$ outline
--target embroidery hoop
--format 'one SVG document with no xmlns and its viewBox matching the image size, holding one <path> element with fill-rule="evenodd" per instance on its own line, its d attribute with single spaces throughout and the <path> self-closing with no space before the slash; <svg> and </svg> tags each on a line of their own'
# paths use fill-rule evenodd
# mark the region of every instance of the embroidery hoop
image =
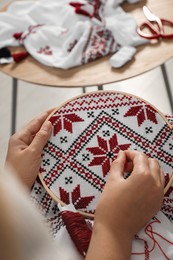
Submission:
<svg viewBox="0 0 173 260">
<path fill-rule="evenodd" d="M 117 91 L 95 91 L 97 92 L 92 92 L 80 95 L 70 99 L 54 109 L 53 111 L 47 119 L 48 120 L 50 120 L 53 116 L 56 112 L 57 113 L 66 106 L 72 102 L 80 99 L 81 98 L 86 98 L 93 95 L 100 95 L 100 96 L 105 94 L 106 95 L 121 95 L 130 99 L 131 98 L 137 99 L 137 100 L 145 105 L 150 106 L 159 116 L 166 124 L 172 133 L 173 127 L 166 118 L 163 114 L 162 112 L 161 112 L 156 108 L 148 102 L 138 96 L 123 92 Z M 52 198 L 53 199 L 61 205 L 64 206 L 67 204 L 61 200 L 47 185 L 42 173 L 40 171 L 39 173 L 39 177 L 42 184 L 45 189 Z M 170 175 L 169 181 L 164 190 L 164 194 L 167 192 L 173 181 L 173 173 L 171 177 Z M 93 213 L 90 213 L 80 210 L 77 211 L 79 212 L 86 217 L 91 218 L 95 217 Z"/>
</svg>

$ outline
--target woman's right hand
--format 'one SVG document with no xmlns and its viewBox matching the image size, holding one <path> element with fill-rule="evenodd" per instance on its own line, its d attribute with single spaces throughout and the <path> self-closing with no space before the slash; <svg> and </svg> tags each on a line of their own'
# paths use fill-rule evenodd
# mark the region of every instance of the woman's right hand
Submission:
<svg viewBox="0 0 173 260">
<path fill-rule="evenodd" d="M 101 223 L 105 227 L 112 232 L 124 234 L 128 236 L 133 237 L 161 208 L 164 192 L 164 175 L 157 160 L 156 159 L 148 158 L 144 153 L 136 151 L 132 151 L 120 151 L 116 160 L 112 164 L 110 171 L 110 175 L 108 179 L 100 199 L 96 208 L 95 223 Z M 131 172 L 131 175 L 126 179 L 124 179 L 124 174 L 125 170 Z"/>
</svg>

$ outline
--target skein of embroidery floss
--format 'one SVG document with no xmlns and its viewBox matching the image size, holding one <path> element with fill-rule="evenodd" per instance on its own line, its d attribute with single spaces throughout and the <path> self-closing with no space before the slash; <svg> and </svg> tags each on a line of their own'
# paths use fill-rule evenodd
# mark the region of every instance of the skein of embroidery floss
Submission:
<svg viewBox="0 0 173 260">
<path fill-rule="evenodd" d="M 70 204 L 68 205 L 63 207 L 59 206 L 61 211 L 61 214 L 64 224 L 65 225 L 68 232 L 77 249 L 82 256 L 85 256 L 87 252 L 89 245 L 92 233 L 92 230 L 90 225 L 89 227 L 89 223 L 87 223 L 84 217 L 78 212 L 77 212 L 72 204 Z"/>
</svg>

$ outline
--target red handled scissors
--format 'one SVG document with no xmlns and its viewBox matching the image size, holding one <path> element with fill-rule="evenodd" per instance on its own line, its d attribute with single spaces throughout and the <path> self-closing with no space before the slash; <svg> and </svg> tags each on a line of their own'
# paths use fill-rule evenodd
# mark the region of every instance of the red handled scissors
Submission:
<svg viewBox="0 0 173 260">
<path fill-rule="evenodd" d="M 154 14 L 145 6 L 143 7 L 143 11 L 148 21 L 143 22 L 137 29 L 138 34 L 142 37 L 148 39 L 161 39 L 159 38 L 166 39 L 173 39 L 173 32 L 169 34 L 165 33 L 165 31 L 164 26 L 168 26 L 173 28 L 173 22 L 169 20 L 160 18 Z M 145 28 L 149 30 L 152 33 L 145 33 L 144 30 Z"/>
</svg>

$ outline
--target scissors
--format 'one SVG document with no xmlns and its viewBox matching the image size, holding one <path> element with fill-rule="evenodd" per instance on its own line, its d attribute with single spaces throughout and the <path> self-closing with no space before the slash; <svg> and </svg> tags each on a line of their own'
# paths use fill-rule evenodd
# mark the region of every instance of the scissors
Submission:
<svg viewBox="0 0 173 260">
<path fill-rule="evenodd" d="M 166 34 L 164 29 L 164 25 L 166 25 L 173 28 L 173 22 L 169 20 L 160 18 L 151 12 L 148 7 L 144 6 L 143 7 L 143 11 L 148 21 L 143 22 L 137 29 L 137 33 L 142 37 L 148 39 L 161 39 L 159 38 L 166 39 L 172 39 L 173 37 L 173 33 L 167 34 Z M 148 30 L 152 33 L 145 33 L 144 30 L 145 28 L 150 29 Z"/>
</svg>

